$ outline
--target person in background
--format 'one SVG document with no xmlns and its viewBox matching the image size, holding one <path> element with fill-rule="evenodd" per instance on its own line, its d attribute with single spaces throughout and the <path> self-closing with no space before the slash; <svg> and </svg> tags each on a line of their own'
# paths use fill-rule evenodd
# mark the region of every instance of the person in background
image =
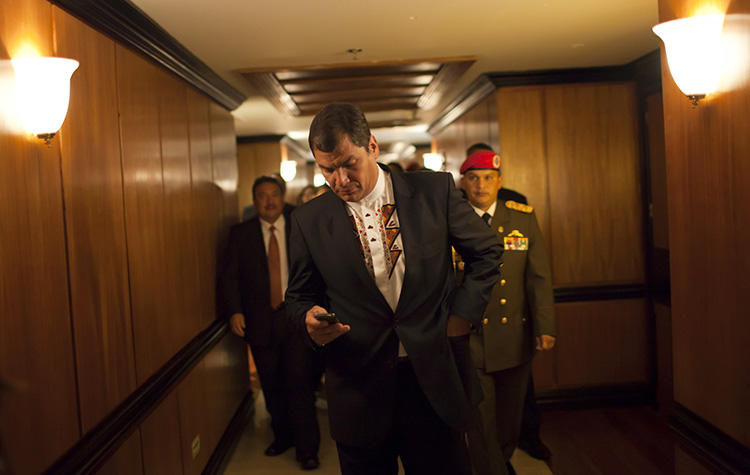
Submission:
<svg viewBox="0 0 750 475">
<path fill-rule="evenodd" d="M 241 220 L 242 222 L 247 221 L 256 216 L 257 212 L 254 204 L 249 204 L 243 208 Z M 282 191 L 282 200 L 284 200 L 286 195 L 286 183 L 279 173 L 274 173 L 269 176 L 277 181 Z M 288 203 L 284 201 L 283 208 L 283 212 L 287 214 L 291 212 L 295 207 Z"/>
<path fill-rule="evenodd" d="M 502 250 L 495 237 L 456 190 L 450 173 L 393 173 L 377 163 L 379 147 L 362 112 L 351 104 L 329 104 L 316 115 L 310 128 L 309 142 L 315 158 L 332 191 L 299 208 L 292 216 L 290 248 L 291 270 L 287 301 L 291 315 L 306 329 L 312 344 L 325 355 L 326 385 L 331 435 L 336 442 L 342 475 L 397 474 L 399 456 L 406 474 L 461 475 L 471 472 L 463 436 L 470 408 L 453 348 L 467 348 L 471 325 L 479 326 L 490 290 L 499 277 Z M 467 263 L 463 285 L 456 287 L 450 259 L 451 244 L 462 253 Z"/>
<path fill-rule="evenodd" d="M 480 331 L 471 335 L 471 352 L 475 365 L 479 370 L 480 380 L 485 399 L 479 407 L 484 427 L 484 435 L 493 473 L 516 473 L 509 461 L 518 442 L 524 401 L 528 386 L 534 352 L 553 349 L 555 341 L 554 307 L 550 269 L 542 236 L 532 207 L 510 200 L 502 202 L 496 198 L 502 184 L 501 163 L 500 156 L 489 150 L 480 150 L 469 155 L 459 170 L 462 175 L 461 184 L 474 211 L 498 237 L 504 245 L 504 264 L 502 277 L 494 286 Z M 470 440 L 470 452 L 484 447 L 473 447 Z"/>
<path fill-rule="evenodd" d="M 551 452 L 547 446 L 543 443 L 540 436 L 541 416 L 539 408 L 536 401 L 533 374 L 530 374 L 528 386 L 524 402 L 520 436 L 518 447 L 526 452 L 532 457 L 541 460 L 548 460 L 551 456 Z M 510 200 L 522 204 L 528 204 L 526 196 L 516 191 L 501 186 L 496 198 L 502 202 Z M 467 157 L 478 151 L 493 151 L 490 146 L 484 143 L 475 143 L 468 148 L 466 152 Z"/>
<path fill-rule="evenodd" d="M 289 268 L 288 247 L 290 232 L 290 212 L 284 212 L 283 189 L 275 178 L 264 176 L 255 180 L 253 187 L 254 202 L 258 215 L 232 227 L 225 262 L 219 276 L 218 293 L 221 315 L 229 320 L 232 332 L 249 342 L 257 368 L 275 440 L 265 450 L 266 456 L 278 456 L 294 445 L 302 469 L 309 470 L 319 467 L 318 452 L 320 437 L 314 401 L 314 357 L 303 332 L 290 322 L 283 296 L 288 283 Z"/>
<path fill-rule="evenodd" d="M 305 203 L 309 201 L 315 197 L 316 189 L 315 185 L 306 185 L 301 191 L 298 196 L 297 201 L 297 206 Z"/>
</svg>

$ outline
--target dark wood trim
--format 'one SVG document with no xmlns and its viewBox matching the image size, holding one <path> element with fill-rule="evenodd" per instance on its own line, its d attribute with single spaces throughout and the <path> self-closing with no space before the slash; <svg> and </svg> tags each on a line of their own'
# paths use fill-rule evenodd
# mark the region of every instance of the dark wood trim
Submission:
<svg viewBox="0 0 750 475">
<path fill-rule="evenodd" d="M 588 409 L 601 407 L 635 405 L 647 405 L 650 401 L 651 390 L 649 384 L 632 384 L 600 387 L 589 387 L 569 389 L 541 390 L 536 392 L 536 399 L 539 406 L 545 410 L 555 410 Z"/>
<path fill-rule="evenodd" d="M 611 285 L 576 287 L 563 287 L 554 289 L 554 299 L 555 303 L 608 300 L 626 299 L 645 298 L 648 293 L 648 287 L 643 284 L 631 284 L 629 285 Z"/>
<path fill-rule="evenodd" d="M 651 294 L 654 301 L 665 306 L 671 307 L 671 291 L 670 268 L 670 254 L 668 249 L 652 247 L 649 282 Z"/>
<path fill-rule="evenodd" d="M 48 0 L 56 5 L 80 19 L 92 27 L 108 35 L 125 45 L 141 53 L 175 74 L 229 110 L 235 109 L 246 99 L 245 95 L 230 85 L 136 6 L 128 0 Z"/>
<path fill-rule="evenodd" d="M 750 473 L 750 450 L 739 442 L 718 429 L 680 404 L 674 403 L 669 419 L 669 425 L 683 443 L 712 465 L 719 469 L 720 473 L 737 474 L 745 474 Z"/>
<path fill-rule="evenodd" d="M 238 145 L 245 144 L 259 143 L 270 142 L 275 142 L 280 143 L 282 139 L 287 135 L 283 134 L 267 134 L 265 135 L 242 136 L 238 136 L 236 140 Z"/>
<path fill-rule="evenodd" d="M 252 392 L 248 392 L 238 408 L 221 438 L 202 473 L 202 475 L 211 475 L 223 473 L 235 448 L 245 429 L 252 419 L 255 411 L 254 401 Z"/>
<path fill-rule="evenodd" d="M 495 85 L 490 81 L 486 75 L 481 75 L 475 79 L 458 97 L 448 104 L 428 128 L 427 132 L 434 137 L 437 134 L 496 90 Z"/>
<path fill-rule="evenodd" d="M 536 85 L 600 82 L 611 82 L 632 80 L 632 76 L 627 64 L 623 66 L 615 66 L 584 68 L 578 68 L 554 70 L 540 70 L 487 73 L 488 78 L 496 88 L 505 87 Z"/>
<path fill-rule="evenodd" d="M 213 324 L 195 337 L 154 374 L 140 386 L 102 421 L 88 432 L 71 448 L 56 461 L 45 473 L 52 474 L 64 473 L 69 474 L 90 473 L 102 464 L 126 439 L 131 433 L 158 405 L 161 401 L 189 372 L 202 357 L 222 339 L 228 330 L 228 324 L 222 320 L 216 320 Z"/>
</svg>

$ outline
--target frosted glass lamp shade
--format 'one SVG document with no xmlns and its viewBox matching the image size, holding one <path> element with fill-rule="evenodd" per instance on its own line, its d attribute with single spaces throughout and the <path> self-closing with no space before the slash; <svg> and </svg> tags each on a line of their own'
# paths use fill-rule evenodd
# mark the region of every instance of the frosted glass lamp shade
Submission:
<svg viewBox="0 0 750 475">
<path fill-rule="evenodd" d="M 322 186 L 327 183 L 324 177 L 321 173 L 316 173 L 314 176 L 313 184 L 317 187 Z"/>
<path fill-rule="evenodd" d="M 682 92 L 690 98 L 694 104 L 701 98 L 716 90 L 721 72 L 722 52 L 722 31 L 724 15 L 706 15 L 674 20 L 659 24 L 653 27 L 654 33 L 661 38 L 665 46 L 668 65 L 673 79 Z"/>
<path fill-rule="evenodd" d="M 16 76 L 18 99 L 24 126 L 27 131 L 48 141 L 59 129 L 64 121 L 68 109 L 70 90 L 70 78 L 79 65 L 78 61 L 64 58 L 46 57 L 36 57 L 34 58 L 20 58 L 11 60 Z"/>
</svg>

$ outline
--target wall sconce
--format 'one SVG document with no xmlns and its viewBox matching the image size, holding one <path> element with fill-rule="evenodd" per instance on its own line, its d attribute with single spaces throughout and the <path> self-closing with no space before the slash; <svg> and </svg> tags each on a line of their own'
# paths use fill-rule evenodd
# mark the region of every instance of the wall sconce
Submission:
<svg viewBox="0 0 750 475">
<path fill-rule="evenodd" d="M 70 89 L 70 78 L 79 65 L 78 61 L 64 58 L 49 57 L 13 58 L 11 62 L 15 72 L 21 116 L 26 130 L 44 141 L 48 145 L 63 123 L 68 109 Z"/>
<path fill-rule="evenodd" d="M 280 174 L 283 179 L 288 182 L 294 179 L 296 175 L 297 169 L 297 165 L 296 161 L 292 160 L 286 160 L 281 162 L 280 169 Z"/>
<path fill-rule="evenodd" d="M 424 167 L 431 170 L 435 171 L 439 171 L 442 169 L 444 161 L 443 155 L 438 153 L 424 153 L 423 156 Z"/>
<path fill-rule="evenodd" d="M 670 21 L 659 24 L 653 27 L 654 33 L 661 38 L 665 46 L 669 69 L 675 82 L 680 89 L 690 100 L 694 106 L 707 95 L 714 91 L 717 87 L 721 70 L 722 52 L 722 29 L 725 15 L 712 15 L 698 16 Z"/>
</svg>

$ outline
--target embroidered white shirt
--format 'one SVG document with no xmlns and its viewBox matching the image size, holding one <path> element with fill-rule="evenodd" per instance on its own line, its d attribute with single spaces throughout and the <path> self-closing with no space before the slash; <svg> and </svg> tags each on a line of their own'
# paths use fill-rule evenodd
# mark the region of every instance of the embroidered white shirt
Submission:
<svg viewBox="0 0 750 475">
<path fill-rule="evenodd" d="M 266 255 L 267 256 L 269 247 L 270 237 L 270 228 L 272 224 L 275 228 L 274 232 L 279 246 L 281 287 L 281 295 L 284 296 L 288 285 L 288 261 L 286 241 L 285 217 L 282 213 L 274 223 L 270 223 L 260 218 L 261 227 Z"/>
<path fill-rule="evenodd" d="M 347 209 L 354 222 L 360 241 L 366 266 L 376 285 L 393 311 L 396 309 L 402 289 L 405 270 L 405 261 L 402 242 L 400 223 L 395 205 L 395 201 L 391 176 L 378 167 L 378 178 L 374 189 L 358 202 L 347 202 Z M 398 351 L 400 356 L 407 355 L 401 344 Z"/>
</svg>

